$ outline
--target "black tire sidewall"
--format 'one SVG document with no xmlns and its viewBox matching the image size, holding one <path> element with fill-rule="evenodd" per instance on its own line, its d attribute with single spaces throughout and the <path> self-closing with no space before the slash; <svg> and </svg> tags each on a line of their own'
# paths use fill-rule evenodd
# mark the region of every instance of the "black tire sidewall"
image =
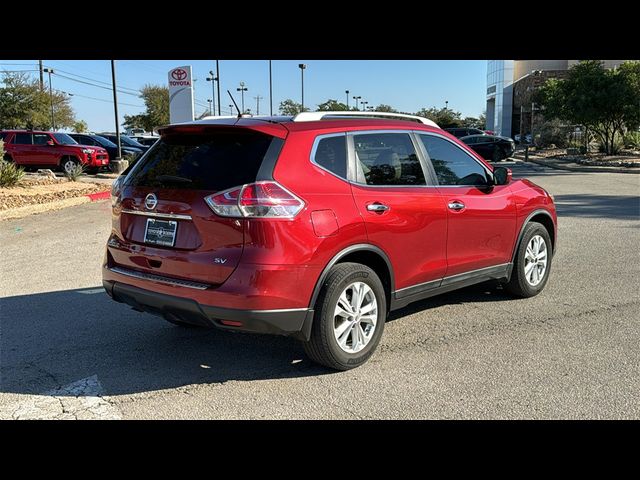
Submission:
<svg viewBox="0 0 640 480">
<path fill-rule="evenodd" d="M 330 285 L 321 305 L 320 318 L 322 334 L 326 339 L 332 358 L 339 364 L 348 369 L 361 365 L 374 353 L 383 333 L 387 310 L 386 299 L 384 288 L 378 276 L 368 267 L 362 266 L 362 269 L 349 274 L 336 283 Z M 352 354 L 344 351 L 340 348 L 334 334 L 334 317 L 333 313 L 339 297 L 345 288 L 350 284 L 357 281 L 365 283 L 372 289 L 376 297 L 378 312 L 378 319 L 373 337 L 361 351 Z"/>
<path fill-rule="evenodd" d="M 536 295 L 543 290 L 549 278 L 551 270 L 553 258 L 553 246 L 549 234 L 544 226 L 538 223 L 530 223 L 526 228 L 518 250 L 518 257 L 514 269 L 513 275 L 517 275 L 518 283 L 524 294 L 528 297 Z M 530 285 L 526 279 L 524 271 L 525 258 L 527 245 L 535 235 L 540 235 L 545 241 L 547 249 L 547 265 L 543 279 L 538 285 L 534 286 Z"/>
</svg>

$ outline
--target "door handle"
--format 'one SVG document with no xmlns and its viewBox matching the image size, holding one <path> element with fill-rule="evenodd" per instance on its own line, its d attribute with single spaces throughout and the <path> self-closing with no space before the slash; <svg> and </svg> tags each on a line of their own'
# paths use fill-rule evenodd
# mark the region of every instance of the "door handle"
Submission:
<svg viewBox="0 0 640 480">
<path fill-rule="evenodd" d="M 376 212 L 381 213 L 390 209 L 390 207 L 386 205 L 379 203 L 372 203 L 374 204 L 370 204 L 366 207 L 368 211 Z"/>
<path fill-rule="evenodd" d="M 465 208 L 465 205 L 461 202 L 456 200 L 448 203 L 448 208 L 457 211 L 459 211 Z"/>
</svg>

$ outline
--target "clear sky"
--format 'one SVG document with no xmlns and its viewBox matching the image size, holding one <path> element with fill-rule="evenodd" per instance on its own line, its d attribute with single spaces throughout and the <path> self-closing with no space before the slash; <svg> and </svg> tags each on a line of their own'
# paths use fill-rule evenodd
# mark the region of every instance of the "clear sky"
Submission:
<svg viewBox="0 0 640 480">
<path fill-rule="evenodd" d="M 317 104 L 331 98 L 346 102 L 345 90 L 350 90 L 350 96 L 359 95 L 371 105 L 388 104 L 401 111 L 414 112 L 423 107 L 444 107 L 447 100 L 449 108 L 461 112 L 463 116 L 478 116 L 484 111 L 486 95 L 486 61 L 472 60 L 359 61 L 349 60 L 274 60 L 272 64 L 273 72 L 273 105 L 275 114 L 282 99 L 291 98 L 300 103 L 301 85 L 299 63 L 308 64 L 304 74 L 305 94 L 305 105 L 313 110 Z M 53 88 L 74 94 L 71 100 L 77 118 L 87 122 L 91 131 L 114 131 L 110 62 L 106 60 L 44 60 L 44 66 L 54 68 Z M 209 70 L 215 68 L 215 61 L 191 60 L 121 60 L 116 62 L 118 88 L 129 93 L 118 93 L 120 122 L 125 114 L 134 114 L 144 111 L 143 101 L 134 93 L 146 84 L 167 85 L 167 70 L 182 65 L 192 65 L 195 80 L 196 115 L 200 114 L 208 108 L 207 98 L 211 98 L 211 83 L 205 80 Z M 255 113 L 256 95 L 260 95 L 260 114 L 269 113 L 269 81 L 267 60 L 243 61 L 220 60 L 221 93 L 223 114 L 228 114 L 230 101 L 225 89 L 230 89 L 240 105 L 239 93 L 235 90 L 240 81 L 244 81 L 248 89 L 245 93 L 245 106 Z M 37 60 L 0 60 L 0 70 L 37 70 Z M 37 79 L 37 71 L 32 71 L 33 76 Z M 350 97 L 350 106 L 355 101 Z"/>
</svg>

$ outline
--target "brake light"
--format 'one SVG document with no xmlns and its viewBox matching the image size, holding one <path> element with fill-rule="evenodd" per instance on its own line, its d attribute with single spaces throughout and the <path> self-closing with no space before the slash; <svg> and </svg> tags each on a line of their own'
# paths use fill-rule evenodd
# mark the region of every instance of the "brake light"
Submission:
<svg viewBox="0 0 640 480">
<path fill-rule="evenodd" d="M 301 211 L 305 204 L 302 200 L 274 181 L 262 181 L 237 187 L 205 197 L 205 201 L 216 214 L 227 217 L 285 218 L 293 218 Z"/>
</svg>

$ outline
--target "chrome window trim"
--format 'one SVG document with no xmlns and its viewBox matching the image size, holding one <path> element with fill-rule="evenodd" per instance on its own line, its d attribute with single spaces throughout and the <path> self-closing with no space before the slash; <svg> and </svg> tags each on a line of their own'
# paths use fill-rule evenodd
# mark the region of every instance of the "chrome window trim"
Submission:
<svg viewBox="0 0 640 480">
<path fill-rule="evenodd" d="M 422 161 L 420 153 L 420 146 L 416 141 L 413 134 L 415 130 L 407 129 L 377 129 L 375 130 L 355 130 L 347 132 L 348 159 L 349 163 L 349 183 L 360 187 L 369 188 L 423 188 L 428 187 L 432 188 L 437 186 L 437 184 L 429 184 L 432 179 L 430 172 L 425 171 L 425 165 Z M 396 133 L 407 134 L 414 148 L 415 153 L 422 169 L 425 182 L 425 185 L 371 185 L 357 181 L 357 167 L 354 137 L 356 135 L 381 134 L 379 133 Z"/>
<path fill-rule="evenodd" d="M 478 164 L 486 173 L 489 178 L 493 178 L 493 173 L 483 163 L 468 152 L 464 148 L 445 137 L 434 132 L 422 131 L 417 131 L 415 135 L 429 135 L 445 140 L 449 143 L 453 145 L 460 150 Z M 437 186 L 440 188 L 444 188 L 471 187 L 478 188 L 478 185 L 440 185 L 437 179 L 437 173 L 436 175 Z M 431 161 L 431 158 L 428 154 L 427 148 L 423 143 L 424 151 L 428 160 L 435 173 L 435 169 Z"/>
<path fill-rule="evenodd" d="M 151 217 L 164 218 L 186 220 L 192 220 L 191 215 L 167 213 L 149 212 L 136 210 L 122 209 L 120 213 L 126 213 L 136 215 Z"/>
<path fill-rule="evenodd" d="M 348 146 L 346 137 L 347 133 L 345 132 L 338 132 L 336 133 L 322 134 L 315 137 L 312 147 L 310 155 L 310 161 L 312 164 L 335 177 L 340 179 L 344 181 L 348 181 L 349 171 L 349 165 Z M 345 152 L 346 170 L 347 178 L 341 176 L 333 172 L 319 164 L 315 161 L 315 157 L 319 143 L 324 139 L 334 137 L 338 137 L 343 135 L 345 138 Z"/>
</svg>

